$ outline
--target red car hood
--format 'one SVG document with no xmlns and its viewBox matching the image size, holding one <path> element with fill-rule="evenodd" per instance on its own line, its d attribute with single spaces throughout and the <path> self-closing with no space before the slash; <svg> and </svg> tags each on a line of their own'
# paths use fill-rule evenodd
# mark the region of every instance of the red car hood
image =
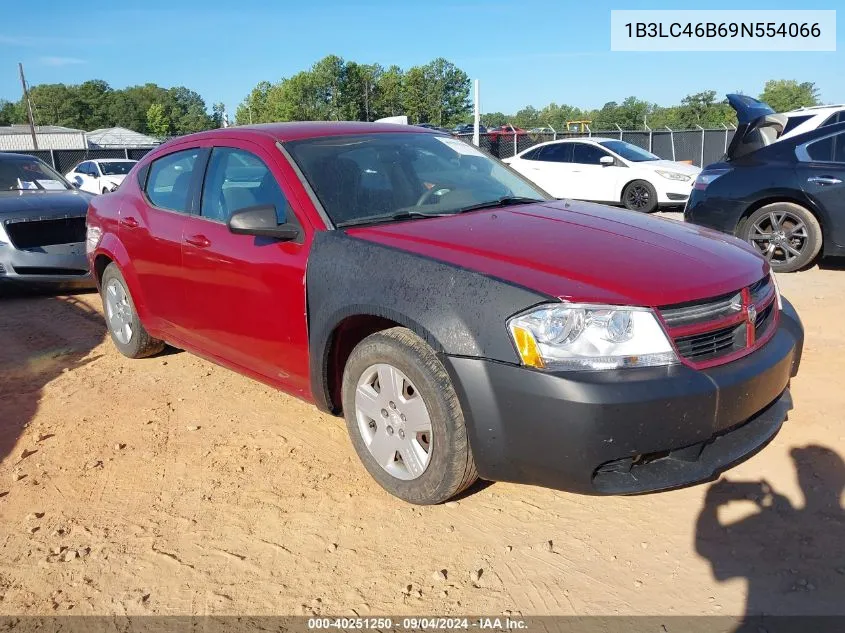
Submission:
<svg viewBox="0 0 845 633">
<path fill-rule="evenodd" d="M 762 278 L 769 271 L 766 262 L 741 241 L 730 236 L 675 221 L 647 216 L 588 203 L 561 201 L 509 207 L 438 218 L 400 222 L 348 230 L 349 235 L 447 262 L 567 300 L 648 306 L 668 305 L 712 297 L 733 292 Z"/>
</svg>

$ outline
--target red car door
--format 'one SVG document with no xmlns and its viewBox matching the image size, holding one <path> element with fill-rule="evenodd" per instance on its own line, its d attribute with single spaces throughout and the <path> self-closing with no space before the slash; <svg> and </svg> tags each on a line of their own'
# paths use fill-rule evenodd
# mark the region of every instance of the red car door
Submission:
<svg viewBox="0 0 845 633">
<path fill-rule="evenodd" d="M 280 169 L 281 154 L 274 156 L 257 145 L 239 139 L 230 146 L 215 146 L 211 151 L 203 185 L 199 213 L 188 218 L 183 227 L 183 274 L 186 286 L 181 320 L 197 350 L 225 363 L 247 371 L 287 390 L 305 396 L 309 393 L 305 274 L 311 228 L 304 213 L 292 205 L 294 199 Z M 302 229 L 297 241 L 283 242 L 267 238 L 232 234 L 226 224 L 232 213 L 244 208 L 267 204 L 275 205 L 279 223 L 296 222 Z"/>
<path fill-rule="evenodd" d="M 182 244 L 183 226 L 194 203 L 194 194 L 204 166 L 207 150 L 194 147 L 175 150 L 156 159 L 151 163 L 135 195 L 126 196 L 119 212 L 119 234 L 140 286 L 136 301 L 142 302 L 141 313 L 149 315 L 146 326 L 160 336 L 172 334 L 184 292 L 182 261 Z"/>
</svg>

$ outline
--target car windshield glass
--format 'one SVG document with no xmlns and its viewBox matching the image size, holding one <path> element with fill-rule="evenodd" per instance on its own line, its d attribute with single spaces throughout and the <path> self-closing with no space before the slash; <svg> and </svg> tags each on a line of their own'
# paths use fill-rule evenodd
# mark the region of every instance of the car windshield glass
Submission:
<svg viewBox="0 0 845 633">
<path fill-rule="evenodd" d="M 618 140 L 601 141 L 599 144 L 621 156 L 623 159 L 635 162 L 642 162 L 647 161 L 660 160 L 659 157 L 633 144 Z"/>
<path fill-rule="evenodd" d="M 15 190 L 65 190 L 70 189 L 70 185 L 61 176 L 39 160 L 32 158 L 22 158 L 18 159 L 0 158 L 0 190 L 6 191 Z"/>
<path fill-rule="evenodd" d="M 127 175 L 135 163 L 128 161 L 115 161 L 113 162 L 100 162 L 99 165 L 103 175 Z"/>
<path fill-rule="evenodd" d="M 548 200 L 548 195 L 511 170 L 464 141 L 446 136 L 421 133 L 378 133 L 366 135 L 324 137 L 287 142 L 285 146 L 303 173 L 331 220 L 338 226 L 452 214 L 488 206 Z"/>
</svg>

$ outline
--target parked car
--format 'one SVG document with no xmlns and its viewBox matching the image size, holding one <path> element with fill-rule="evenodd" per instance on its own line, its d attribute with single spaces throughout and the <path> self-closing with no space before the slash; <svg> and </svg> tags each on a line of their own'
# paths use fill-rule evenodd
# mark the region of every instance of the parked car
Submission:
<svg viewBox="0 0 845 633">
<path fill-rule="evenodd" d="M 663 159 L 635 145 L 616 139 L 592 137 L 552 141 L 534 146 L 504 161 L 521 174 L 525 176 L 557 198 L 568 198 L 623 205 L 626 209 L 649 213 L 661 206 L 683 206 L 689 196 L 694 179 L 701 170 L 696 166 Z"/>
<path fill-rule="evenodd" d="M 451 130 L 432 124 L 428 123 L 421 123 L 419 124 L 415 124 L 416 127 L 419 127 L 448 134 L 451 134 Z"/>
<path fill-rule="evenodd" d="M 513 139 L 515 134 L 518 138 L 527 136 L 528 132 L 521 128 L 515 127 L 511 125 L 503 125 L 495 128 L 488 128 L 487 133 L 489 136 L 502 139 Z"/>
<path fill-rule="evenodd" d="M 737 112 L 738 126 L 724 160 L 708 166 L 698 177 L 685 211 L 686 221 L 735 235 L 749 243 L 768 260 L 772 268 L 779 272 L 793 272 L 809 265 L 820 255 L 845 255 L 845 123 L 824 126 L 786 139 L 779 138 L 787 122 L 786 115 L 776 113 L 766 104 L 745 95 L 728 95 L 729 102 Z"/>
<path fill-rule="evenodd" d="M 88 215 L 89 262 L 102 294 L 108 327 L 115 346 L 131 359 L 155 354 L 169 342 L 344 416 L 352 443 L 366 470 L 390 493 L 416 504 L 445 502 L 479 477 L 535 484 L 593 494 L 632 493 L 669 488 L 708 478 L 765 445 L 780 428 L 789 405 L 789 382 L 799 365 L 804 331 L 795 310 L 780 296 L 766 261 L 741 241 L 681 223 L 579 202 L 559 202 L 469 144 L 445 135 L 387 124 L 302 122 L 214 130 L 171 140 L 143 158 L 115 194 L 94 198 Z"/>
<path fill-rule="evenodd" d="M 101 159 L 84 161 L 78 164 L 66 175 L 67 179 L 81 190 L 96 194 L 103 194 L 115 191 L 137 161 L 122 159 Z"/>
<path fill-rule="evenodd" d="M 530 135 L 535 136 L 555 134 L 555 130 L 550 127 L 544 126 L 532 128 L 528 131 Z"/>
<path fill-rule="evenodd" d="M 456 126 L 453 130 L 452 134 L 474 134 L 474 124 L 463 124 Z M 483 125 L 479 124 L 479 134 L 488 134 L 488 129 Z"/>
<path fill-rule="evenodd" d="M 786 139 L 828 125 L 839 123 L 845 123 L 845 105 L 828 105 L 826 106 L 816 106 L 801 108 L 783 113 L 786 119 L 781 139 Z"/>
<path fill-rule="evenodd" d="M 0 283 L 9 281 L 50 283 L 91 284 L 84 244 L 86 230 L 85 219 L 90 196 L 75 190 L 64 178 L 39 159 L 28 155 L 0 153 Z"/>
</svg>

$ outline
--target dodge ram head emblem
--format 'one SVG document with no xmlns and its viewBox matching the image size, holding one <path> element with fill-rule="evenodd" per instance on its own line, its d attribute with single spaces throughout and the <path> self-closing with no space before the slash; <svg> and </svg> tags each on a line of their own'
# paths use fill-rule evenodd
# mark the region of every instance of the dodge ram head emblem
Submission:
<svg viewBox="0 0 845 633">
<path fill-rule="evenodd" d="M 756 321 L 757 313 L 756 305 L 750 304 L 747 310 L 747 318 L 749 323 L 753 325 Z"/>
</svg>

